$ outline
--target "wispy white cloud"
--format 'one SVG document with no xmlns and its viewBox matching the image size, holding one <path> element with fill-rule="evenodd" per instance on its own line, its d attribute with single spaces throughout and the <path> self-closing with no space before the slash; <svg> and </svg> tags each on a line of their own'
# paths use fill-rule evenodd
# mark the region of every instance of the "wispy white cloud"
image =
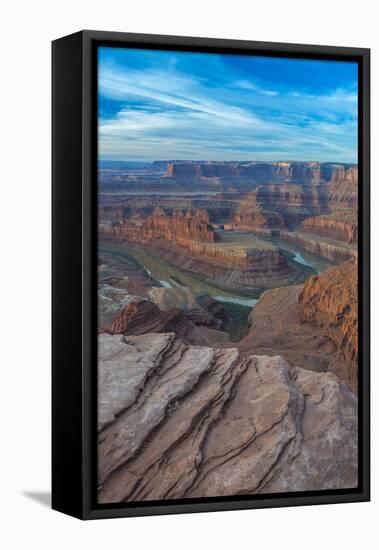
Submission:
<svg viewBox="0 0 379 550">
<path fill-rule="evenodd" d="M 357 93 L 351 89 L 337 88 L 326 93 L 311 94 L 296 90 L 279 91 L 249 79 L 232 79 L 224 86 L 214 86 L 211 75 L 202 77 L 182 73 L 174 62 L 165 67 L 126 70 L 116 64 L 104 63 L 100 66 L 100 96 L 121 105 L 115 114 L 99 119 L 99 146 L 101 158 L 138 159 L 149 160 L 163 158 L 253 159 L 336 160 L 348 162 L 356 162 L 357 148 Z"/>
<path fill-rule="evenodd" d="M 204 91 L 201 81 L 195 80 L 183 75 L 179 75 L 171 71 L 158 70 L 142 71 L 130 71 L 126 74 L 116 68 L 112 69 L 105 67 L 101 70 L 100 79 L 100 93 L 109 98 L 128 101 L 138 99 L 151 101 L 169 106 L 177 107 L 192 111 L 198 111 L 219 117 L 227 120 L 243 122 L 248 117 L 250 122 L 259 120 L 254 115 L 238 107 L 210 98 Z"/>
<path fill-rule="evenodd" d="M 280 93 L 281 92 L 263 88 L 252 82 L 248 80 L 237 80 L 230 85 L 234 87 L 255 92 L 259 94 L 266 95 L 271 97 L 276 96 L 280 94 Z"/>
</svg>

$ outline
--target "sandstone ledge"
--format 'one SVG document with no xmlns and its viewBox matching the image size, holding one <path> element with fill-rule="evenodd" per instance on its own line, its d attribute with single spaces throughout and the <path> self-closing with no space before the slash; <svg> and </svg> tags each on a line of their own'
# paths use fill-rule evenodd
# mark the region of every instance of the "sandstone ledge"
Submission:
<svg viewBox="0 0 379 550">
<path fill-rule="evenodd" d="M 310 253 L 321 257 L 332 263 L 339 264 L 358 257 L 357 247 L 336 241 L 310 233 L 303 233 L 299 231 L 290 232 L 284 231 L 281 234 L 281 238 L 294 243 Z"/>
<path fill-rule="evenodd" d="M 99 485 L 98 500 L 103 503 L 132 501 L 344 488 L 356 487 L 357 481 L 357 400 L 351 391 L 333 375 L 289 367 L 282 357 L 250 356 L 242 358 L 236 349 L 218 349 L 184 345 L 173 333 L 138 336 L 101 335 L 99 341 Z"/>
</svg>

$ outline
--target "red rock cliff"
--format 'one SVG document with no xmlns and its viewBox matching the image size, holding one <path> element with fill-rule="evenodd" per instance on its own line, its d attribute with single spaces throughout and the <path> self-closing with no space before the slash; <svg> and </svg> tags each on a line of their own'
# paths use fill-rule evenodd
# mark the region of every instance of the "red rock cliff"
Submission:
<svg viewBox="0 0 379 550">
<path fill-rule="evenodd" d="M 319 275 L 309 278 L 305 284 L 299 296 L 299 301 L 303 314 L 304 320 L 317 326 L 324 328 L 326 333 L 336 344 L 347 360 L 356 360 L 358 352 L 358 300 L 357 263 L 354 259 L 332 268 Z"/>
<path fill-rule="evenodd" d="M 174 210 L 171 215 L 167 215 L 164 210 L 160 208 L 156 208 L 152 216 L 148 218 L 144 224 L 143 228 L 146 233 L 151 232 L 153 237 L 160 237 L 166 240 L 171 240 L 176 241 L 185 239 L 208 242 L 215 242 L 219 240 L 219 235 L 214 231 L 213 227 L 209 222 L 208 214 L 204 210 L 198 209 L 191 209 L 186 211 L 178 210 Z"/>
<path fill-rule="evenodd" d="M 237 178 L 248 179 L 256 184 L 279 183 L 298 183 L 304 185 L 321 185 L 332 182 L 341 181 L 352 181 L 357 179 L 357 167 L 352 165 L 328 163 L 283 161 L 275 162 L 257 162 L 253 161 L 247 162 L 197 161 L 176 161 L 168 163 L 164 177 L 187 178 Z"/>
<path fill-rule="evenodd" d="M 300 228 L 303 231 L 307 233 L 314 233 L 337 241 L 341 241 L 350 244 L 357 244 L 358 230 L 357 221 L 346 216 L 345 219 L 341 216 L 339 217 L 331 215 L 327 216 L 322 216 L 310 217 L 306 219 L 301 223 Z"/>
<path fill-rule="evenodd" d="M 105 229 L 105 233 L 118 237 L 139 241 L 144 240 L 148 241 L 156 239 L 162 239 L 168 241 L 173 241 L 182 245 L 188 242 L 196 241 L 205 242 L 216 242 L 220 240 L 219 234 L 215 231 L 213 227 L 209 222 L 208 213 L 201 209 L 175 210 L 169 215 L 161 208 L 155 208 L 153 213 L 149 218 L 138 220 L 134 220 L 125 219 L 121 222 Z"/>
<path fill-rule="evenodd" d="M 277 228 L 293 227 L 309 216 L 321 213 L 326 209 L 326 202 L 327 200 L 325 192 L 322 187 L 313 187 L 296 184 L 259 185 L 255 190 L 247 194 L 237 207 L 233 217 L 233 223 L 238 227 L 249 229 L 253 231 L 258 227 Z"/>
<path fill-rule="evenodd" d="M 137 334 L 157 333 L 178 330 L 184 323 L 184 317 L 183 313 L 180 309 L 174 308 L 168 311 L 160 311 L 158 307 L 150 301 L 141 299 L 136 299 L 125 307 L 114 319 L 110 331 L 111 334 Z"/>
</svg>

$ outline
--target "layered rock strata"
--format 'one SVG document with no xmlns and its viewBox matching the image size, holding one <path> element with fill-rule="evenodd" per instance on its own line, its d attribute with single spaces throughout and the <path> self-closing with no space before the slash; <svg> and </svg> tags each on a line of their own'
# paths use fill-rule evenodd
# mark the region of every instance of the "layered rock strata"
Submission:
<svg viewBox="0 0 379 550">
<path fill-rule="evenodd" d="M 244 269 L 251 272 L 264 273 L 276 272 L 282 270 L 288 270 L 286 259 L 280 250 L 275 248 L 271 249 L 263 248 L 250 248 L 223 246 L 219 244 L 212 244 L 195 241 L 189 241 L 185 246 L 188 250 L 194 254 L 207 259 L 212 260 L 217 264 L 225 265 L 228 269 Z"/>
<path fill-rule="evenodd" d="M 299 183 L 305 185 L 320 185 L 332 182 L 357 179 L 357 165 L 331 163 L 283 161 L 275 162 L 246 162 L 198 161 L 178 161 L 169 163 L 164 174 L 166 178 L 182 178 L 189 179 L 210 178 L 235 179 L 244 178 L 256 183 Z"/>
<path fill-rule="evenodd" d="M 335 268 L 331 268 L 317 276 L 310 277 L 305 283 L 299 296 L 299 304 L 305 321 L 323 329 L 328 336 L 336 345 L 340 354 L 345 358 L 347 364 L 357 362 L 358 352 L 358 302 L 357 265 L 356 261 L 349 261 Z"/>
<path fill-rule="evenodd" d="M 215 242 L 220 240 L 219 235 L 214 231 L 213 227 L 209 222 L 209 217 L 207 212 L 199 209 L 183 211 L 174 210 L 170 216 L 161 208 L 156 208 L 152 216 L 148 218 L 144 224 L 143 229 L 146 233 L 151 232 L 152 238 L 163 238 L 166 240 L 172 240 L 180 244 L 189 240 L 195 240 L 203 242 Z"/>
<path fill-rule="evenodd" d="M 132 218 L 137 211 L 141 217 L 146 218 L 152 215 L 158 204 L 169 216 L 175 211 L 202 210 L 207 212 L 209 216 L 209 221 L 213 224 L 220 224 L 229 223 L 233 212 L 240 199 L 238 194 L 229 195 L 191 196 L 182 196 L 170 197 L 160 196 L 158 197 L 147 194 L 141 196 L 137 196 L 102 194 L 99 198 L 100 205 L 98 211 L 100 223 L 106 223 L 112 221 L 119 221 L 124 218 Z"/>
<path fill-rule="evenodd" d="M 337 264 L 356 255 L 343 245 L 351 245 L 356 248 L 358 237 L 357 208 L 358 186 L 358 175 L 357 168 L 353 166 L 335 166 L 325 172 L 318 185 L 309 185 L 289 183 L 259 185 L 251 192 L 246 194 L 234 211 L 232 222 L 227 228 L 232 230 L 241 229 L 264 235 L 280 236 L 297 243 L 308 251 L 321 256 Z M 319 247 L 315 240 L 313 236 L 319 237 Z"/>
<path fill-rule="evenodd" d="M 338 215 L 329 215 L 310 217 L 304 220 L 300 225 L 300 231 L 307 233 L 312 233 L 324 237 L 350 244 L 357 244 L 358 236 L 358 229 L 357 220 L 351 215 L 342 213 Z"/>
<path fill-rule="evenodd" d="M 233 217 L 233 222 L 236 226 L 251 229 L 264 226 L 270 228 L 290 228 L 295 227 L 308 216 L 321 213 L 326 210 L 327 198 L 324 188 L 291 184 L 270 185 L 266 184 L 258 187 L 244 198 L 236 210 Z"/>
<path fill-rule="evenodd" d="M 119 223 L 108 224 L 102 228 L 104 234 L 132 241 L 150 242 L 156 240 L 170 241 L 183 246 L 188 246 L 193 242 L 203 243 L 210 242 L 217 242 L 221 239 L 219 235 L 208 221 L 208 214 L 203 211 L 197 212 L 192 215 L 192 211 L 181 212 L 177 210 L 168 215 L 161 207 L 156 207 L 152 215 L 146 218 L 142 218 L 134 215 L 130 218 L 124 218 Z"/>
<path fill-rule="evenodd" d="M 236 289 L 249 292 L 253 289 L 270 288 L 280 285 L 298 282 L 300 278 L 304 275 L 302 270 L 293 265 L 288 264 L 284 255 L 279 249 L 271 250 L 252 249 L 247 251 L 241 251 L 236 247 L 234 251 L 222 249 L 218 253 L 216 249 L 214 254 L 206 252 L 204 247 L 199 247 L 204 251 L 200 253 L 195 253 L 189 248 L 169 246 L 164 242 L 156 243 L 154 252 L 160 254 L 169 262 L 197 275 L 206 282 L 215 283 L 223 288 L 232 291 Z"/>
<path fill-rule="evenodd" d="M 353 174 L 348 173 L 348 179 L 335 180 L 324 187 L 327 193 L 329 207 L 332 211 L 339 210 L 356 210 L 358 206 L 358 175 L 356 170 Z"/>
<path fill-rule="evenodd" d="M 134 241 L 150 241 L 160 239 L 167 241 L 171 241 L 181 246 L 189 246 L 193 241 L 200 242 L 218 242 L 221 238 L 209 222 L 209 218 L 207 212 L 200 210 L 174 211 L 169 216 L 162 208 L 156 207 L 151 217 L 139 219 L 136 215 L 130 219 L 124 219 L 120 222 L 103 228 L 103 232 L 119 238 L 123 238 Z"/>
<path fill-rule="evenodd" d="M 148 300 L 134 298 L 132 302 L 127 305 L 114 319 L 109 332 L 112 334 L 131 334 L 138 335 L 156 332 L 176 331 L 181 332 L 185 327 L 185 318 L 182 310 L 178 308 L 174 308 L 167 311 L 161 311 L 155 304 Z"/>
<path fill-rule="evenodd" d="M 263 293 L 250 315 L 250 323 L 248 335 L 237 345 L 243 355 L 254 353 L 272 355 L 280 354 L 291 364 L 322 372 L 329 371 L 334 373 L 355 392 L 357 388 L 358 370 L 357 356 L 358 352 L 358 317 L 357 312 L 358 292 L 357 279 L 358 275 L 356 262 L 352 260 L 324 271 L 321 275 L 310 277 L 304 285 L 297 285 L 269 290 Z"/>
<path fill-rule="evenodd" d="M 293 229 L 308 223 L 311 227 L 313 222 L 308 222 L 309 218 L 314 219 L 313 224 L 316 229 L 317 218 L 320 217 L 320 227 L 322 231 L 322 221 L 329 222 L 328 230 L 331 235 L 333 228 L 333 222 L 336 226 L 336 240 L 346 240 L 346 235 L 340 232 L 339 227 L 344 223 L 356 227 L 356 203 L 357 185 L 348 181 L 317 187 L 290 184 L 272 185 L 261 185 L 251 192 L 246 194 L 234 211 L 232 223 L 237 227 L 252 230 L 262 227 L 283 229 Z"/>
<path fill-rule="evenodd" d="M 121 336 L 101 335 L 99 340 L 98 501 L 102 503 L 187 498 L 351 488 L 357 486 L 357 401 L 351 391 L 331 373 L 317 373 L 288 365 L 282 357 L 252 356 L 242 358 L 236 349 L 217 349 L 185 345 L 172 334 L 150 334 L 145 336 Z"/>
<path fill-rule="evenodd" d="M 222 242 L 220 236 L 208 222 L 207 214 L 202 211 L 174 212 L 171 216 L 166 214 L 162 209 L 157 208 L 152 216 L 140 222 L 136 220 L 125 220 L 121 223 L 114 224 L 102 229 L 102 234 L 106 237 L 116 238 L 151 249 L 171 262 L 190 271 L 202 274 L 210 280 L 221 282 L 225 282 L 227 287 L 234 288 L 247 289 L 251 287 L 258 288 L 262 285 L 274 286 L 278 281 L 289 283 L 297 280 L 299 274 L 294 266 L 288 264 L 285 254 L 277 247 L 252 239 L 250 244 L 238 245 L 238 243 Z"/>
<path fill-rule="evenodd" d="M 99 256 L 98 275 L 98 328 L 100 332 L 109 329 L 116 314 L 131 302 L 135 296 L 148 298 L 151 288 L 155 283 L 148 273 L 140 269 L 131 263 L 128 259 L 105 252 L 100 252 Z"/>
<path fill-rule="evenodd" d="M 175 307 L 160 307 L 149 300 L 135 298 L 114 317 L 112 325 L 106 332 L 111 334 L 140 335 L 152 333 L 161 333 L 171 331 L 179 335 L 184 342 L 200 345 L 214 345 L 229 341 L 229 335 L 224 329 L 224 322 L 228 320 L 226 313 L 222 305 L 207 295 L 202 294 L 197 297 L 193 297 L 193 304 L 185 304 L 179 299 L 173 300 Z M 155 289 L 155 294 L 161 291 L 166 295 L 173 289 Z M 161 301 L 164 305 L 164 299 L 161 295 Z M 171 301 L 169 296 L 167 302 Z"/>
<path fill-rule="evenodd" d="M 298 231 L 290 232 L 284 231 L 280 233 L 281 238 L 290 242 L 296 244 L 308 252 L 321 257 L 334 264 L 339 264 L 351 259 L 356 259 L 358 254 L 356 245 L 350 245 L 343 242 L 330 239 L 326 236 L 320 237 L 320 235 L 315 233 L 305 233 Z"/>
</svg>

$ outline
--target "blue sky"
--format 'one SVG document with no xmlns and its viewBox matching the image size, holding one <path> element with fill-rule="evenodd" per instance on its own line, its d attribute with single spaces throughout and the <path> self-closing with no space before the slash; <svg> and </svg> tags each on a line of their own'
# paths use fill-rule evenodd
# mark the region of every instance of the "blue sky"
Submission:
<svg viewBox="0 0 379 550">
<path fill-rule="evenodd" d="M 358 70 L 356 63 L 180 52 L 101 47 L 99 51 L 99 156 L 101 160 L 139 160 L 146 161 L 168 159 L 221 160 L 307 160 L 349 162 L 357 162 L 357 120 L 358 98 L 357 90 Z"/>
</svg>

